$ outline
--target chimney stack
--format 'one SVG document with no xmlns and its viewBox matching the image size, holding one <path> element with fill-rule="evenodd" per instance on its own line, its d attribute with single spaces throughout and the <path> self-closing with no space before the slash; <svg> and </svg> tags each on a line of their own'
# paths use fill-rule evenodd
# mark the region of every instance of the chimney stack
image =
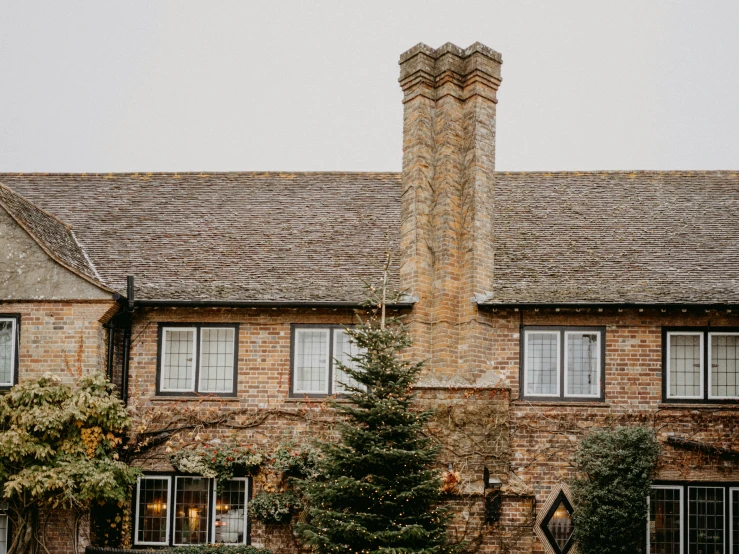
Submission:
<svg viewBox="0 0 739 554">
<path fill-rule="evenodd" d="M 404 121 L 401 218 L 401 286 L 419 298 L 410 322 L 414 340 L 414 358 L 428 360 L 427 369 L 435 379 L 446 380 L 456 377 L 472 383 L 486 372 L 490 352 L 480 347 L 491 332 L 480 320 L 477 307 L 470 299 L 476 294 L 492 290 L 493 270 L 493 226 L 495 151 L 495 115 L 502 59 L 499 53 L 477 42 L 465 50 L 448 42 L 437 50 L 421 43 L 400 56 L 400 82 L 404 95 Z"/>
</svg>

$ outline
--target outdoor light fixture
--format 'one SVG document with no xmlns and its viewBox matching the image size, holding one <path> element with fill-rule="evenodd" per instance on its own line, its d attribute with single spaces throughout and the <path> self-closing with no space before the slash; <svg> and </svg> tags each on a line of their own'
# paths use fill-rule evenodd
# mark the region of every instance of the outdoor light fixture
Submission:
<svg viewBox="0 0 739 554">
<path fill-rule="evenodd" d="M 484 467 L 483 483 L 484 489 L 485 513 L 485 519 L 487 523 L 494 523 L 499 521 L 502 501 L 501 492 L 502 483 L 499 479 L 490 476 L 490 473 L 487 467 Z"/>
</svg>

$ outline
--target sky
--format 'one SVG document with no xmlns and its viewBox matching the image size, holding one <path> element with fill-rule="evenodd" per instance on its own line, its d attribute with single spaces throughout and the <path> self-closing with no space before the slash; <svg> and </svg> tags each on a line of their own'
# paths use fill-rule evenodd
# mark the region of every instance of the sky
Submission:
<svg viewBox="0 0 739 554">
<path fill-rule="evenodd" d="M 402 97 L 398 82 L 398 55 L 421 41 L 435 48 L 449 41 L 463 47 L 478 41 L 502 53 L 504 61 L 497 116 L 497 170 L 739 170 L 739 3 L 735 0 L 489 0 L 253 1 L 199 0 L 53 1 L 3 0 L 0 4 L 0 172 L 252 171 L 400 171 L 402 156 Z"/>
</svg>

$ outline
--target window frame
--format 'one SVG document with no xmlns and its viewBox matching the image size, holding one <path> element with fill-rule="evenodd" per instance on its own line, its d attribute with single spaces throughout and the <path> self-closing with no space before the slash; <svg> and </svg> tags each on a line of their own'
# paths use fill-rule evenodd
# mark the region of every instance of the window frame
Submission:
<svg viewBox="0 0 739 554">
<path fill-rule="evenodd" d="M 136 486 L 132 492 L 132 500 L 134 524 L 131 530 L 133 547 L 144 546 L 175 547 L 189 546 L 193 545 L 189 543 L 183 545 L 174 543 L 174 525 L 176 496 L 175 491 L 177 478 L 200 478 L 208 480 L 208 521 L 206 529 L 207 545 L 221 544 L 226 545 L 251 545 L 251 519 L 248 513 L 248 508 L 251 502 L 253 493 L 253 481 L 251 477 L 234 477 L 229 480 L 246 481 L 245 494 L 245 530 L 243 543 L 215 543 L 215 514 L 217 482 L 217 478 L 207 478 L 200 475 L 171 472 L 155 472 L 144 473 L 138 477 Z M 141 542 L 137 541 L 139 516 L 140 482 L 144 479 L 162 479 L 168 481 L 167 510 L 167 538 L 166 543 L 158 542 Z"/>
<path fill-rule="evenodd" d="M 662 327 L 662 402 L 678 404 L 739 404 L 739 397 L 712 397 L 710 389 L 711 382 L 710 377 L 711 370 L 710 363 L 710 340 L 712 335 L 739 335 L 739 327 L 724 327 L 702 326 L 680 327 Z M 683 397 L 669 396 L 669 337 L 674 334 L 701 334 L 701 396 Z M 739 379 L 739 369 L 736 375 Z"/>
<path fill-rule="evenodd" d="M 213 507 L 211 503 L 214 484 L 214 479 L 205 477 L 200 475 L 191 475 L 179 474 L 174 476 L 174 488 L 172 498 L 171 522 L 170 523 L 172 531 L 170 541 L 171 546 L 178 547 L 206 544 L 211 544 L 211 538 L 210 533 L 212 513 Z M 206 541 L 203 543 L 175 543 L 175 537 L 177 533 L 176 527 L 177 509 L 177 499 L 178 481 L 182 479 L 192 479 L 205 480 L 207 487 L 207 491 L 205 495 L 208 503 L 207 509 L 205 533 Z"/>
<path fill-rule="evenodd" d="M 605 402 L 606 332 L 606 326 L 552 326 L 528 325 L 522 327 L 520 331 L 519 366 L 519 398 L 523 400 L 554 402 Z M 598 357 L 599 371 L 596 371 L 598 395 L 567 395 L 567 353 L 566 342 L 568 333 L 597 333 L 599 342 Z M 527 366 L 528 358 L 527 337 L 529 333 L 542 333 L 542 331 L 558 335 L 557 369 L 557 395 L 529 393 L 527 389 Z"/>
<path fill-rule="evenodd" d="M 156 380 L 156 396 L 187 396 L 200 397 L 204 396 L 233 397 L 238 396 L 239 323 L 158 323 L 158 329 Z M 233 377 L 232 390 L 228 392 L 212 392 L 200 390 L 200 378 L 202 341 L 202 329 L 211 329 L 213 328 L 224 328 L 233 329 L 234 337 L 233 360 Z M 163 382 L 164 376 L 163 371 L 166 340 L 166 332 L 170 329 L 184 330 L 190 329 L 195 331 L 193 340 L 194 344 L 193 356 L 192 389 L 163 389 Z"/>
<path fill-rule="evenodd" d="M 10 321 L 12 324 L 12 339 L 11 362 L 11 378 L 9 383 L 0 383 L 0 391 L 8 390 L 18 383 L 19 365 L 20 338 L 21 328 L 21 315 L 16 313 L 0 313 L 0 321 Z"/>
<path fill-rule="evenodd" d="M 290 359 L 290 375 L 289 398 L 324 398 L 332 396 L 346 396 L 347 392 L 335 392 L 335 381 L 334 377 L 336 360 L 334 354 L 334 332 L 337 330 L 344 331 L 353 327 L 353 325 L 331 324 L 291 324 Z M 326 392 L 317 393 L 315 392 L 303 392 L 295 390 L 296 350 L 298 333 L 304 330 L 328 330 L 328 348 Z"/>
<path fill-rule="evenodd" d="M 135 489 L 135 497 L 133 502 L 134 508 L 133 542 L 134 546 L 169 546 L 171 541 L 172 510 L 170 508 L 173 502 L 172 495 L 173 497 L 172 474 L 145 474 L 138 477 Z M 167 503 L 166 531 L 165 534 L 166 538 L 165 542 L 138 541 L 140 498 L 140 485 L 142 480 L 168 480 Z"/>
<path fill-rule="evenodd" d="M 733 546 L 731 532 L 733 531 L 732 524 L 732 491 L 739 490 L 739 482 L 733 481 L 659 481 L 653 482 L 652 489 L 680 489 L 680 521 L 681 525 L 680 534 L 680 553 L 683 554 L 689 551 L 689 538 L 690 528 L 688 519 L 689 513 L 689 488 L 723 488 L 723 498 L 725 509 L 723 514 L 724 522 L 724 552 L 728 554 Z M 647 510 L 646 525 L 646 544 L 645 553 L 650 554 L 649 527 L 650 512 Z M 649 510 L 649 500 L 647 496 L 647 505 Z"/>
<path fill-rule="evenodd" d="M 733 541 L 734 533 L 733 522 L 734 524 L 733 499 L 733 493 L 736 491 L 739 496 L 739 485 L 735 486 L 729 486 L 728 489 L 729 520 L 728 524 L 729 552 L 732 552 L 735 546 Z"/>
</svg>

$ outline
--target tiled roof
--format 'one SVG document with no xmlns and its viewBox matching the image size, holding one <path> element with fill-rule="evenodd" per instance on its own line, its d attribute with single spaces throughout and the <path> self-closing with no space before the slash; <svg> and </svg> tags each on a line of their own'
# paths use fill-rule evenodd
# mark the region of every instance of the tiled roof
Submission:
<svg viewBox="0 0 739 554">
<path fill-rule="evenodd" d="M 378 267 L 387 248 L 397 249 L 400 220 L 400 174 L 391 173 L 209 173 L 205 174 L 0 175 L 0 180 L 71 225 L 105 282 L 123 293 L 126 275 L 135 275 L 137 297 L 148 299 L 290 301 L 356 301 L 362 298 L 362 281 L 379 277 Z M 634 172 L 497 173 L 495 187 L 495 278 L 490 303 L 694 303 L 739 304 L 739 172 Z"/>
<path fill-rule="evenodd" d="M 72 226 L 106 283 L 125 294 L 125 276 L 135 275 L 137 299 L 244 301 L 360 301 L 364 299 L 363 280 L 374 281 L 382 276 L 381 266 L 388 246 L 397 250 L 399 235 L 400 183 L 397 174 L 291 173 L 212 173 L 204 174 L 115 174 L 109 175 L 55 174 L 0 175 L 2 181 Z"/>
<path fill-rule="evenodd" d="M 71 228 L 60 220 L 30 202 L 17 192 L 3 185 L 0 180 L 0 208 L 4 208 L 7 212 L 41 247 L 49 255 L 59 263 L 83 278 L 99 286 L 102 284 L 94 266 L 77 240 Z"/>
<path fill-rule="evenodd" d="M 496 176 L 495 237 L 495 279 L 492 302 L 512 303 L 517 302 L 546 303 L 570 302 L 611 303 L 739 303 L 739 172 L 636 172 L 501 173 Z"/>
</svg>

